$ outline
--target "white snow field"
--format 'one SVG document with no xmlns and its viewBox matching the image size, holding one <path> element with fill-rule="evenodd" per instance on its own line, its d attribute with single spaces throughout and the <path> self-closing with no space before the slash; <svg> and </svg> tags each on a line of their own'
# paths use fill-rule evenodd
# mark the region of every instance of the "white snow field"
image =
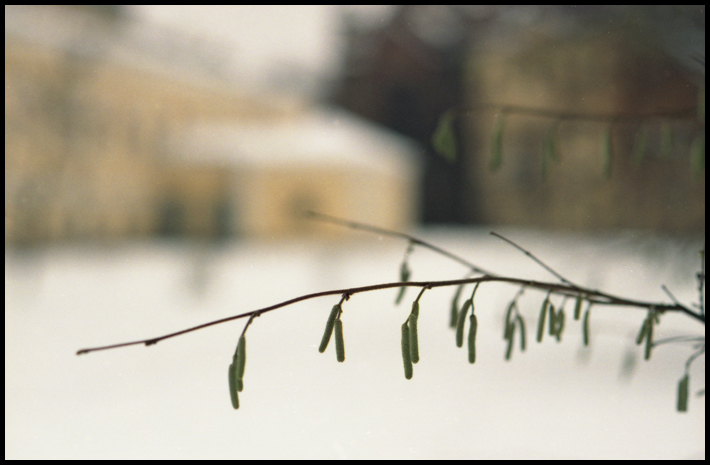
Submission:
<svg viewBox="0 0 710 465">
<path fill-rule="evenodd" d="M 582 348 L 580 322 L 571 319 L 572 302 L 568 302 L 566 330 L 560 343 L 548 336 L 541 345 L 535 342 L 535 328 L 543 293 L 528 289 L 519 302 L 527 327 L 527 350 L 523 354 L 516 345 L 511 361 L 504 362 L 505 342 L 502 337 L 504 311 L 519 288 L 501 284 L 481 284 L 475 299 L 479 319 L 477 363 L 470 366 L 465 349 L 457 349 L 448 322 L 452 288 L 428 290 L 421 299 L 419 327 L 421 362 L 415 365 L 413 380 L 404 379 L 400 347 L 400 330 L 416 292 L 410 288 L 401 306 L 394 307 L 394 289 L 355 295 L 344 304 L 345 363 L 337 363 L 333 343 L 323 355 L 317 351 L 328 314 L 339 297 L 325 297 L 296 304 L 258 317 L 247 332 L 247 361 L 240 409 L 235 411 L 230 404 L 226 372 L 245 320 L 234 321 L 149 346 L 137 346 L 76 356 L 77 349 L 153 337 L 317 291 L 396 281 L 406 242 L 367 234 L 354 234 L 348 241 L 236 241 L 218 248 L 178 242 L 134 243 L 110 246 L 59 246 L 23 253 L 5 250 L 5 459 L 358 459 L 510 459 L 650 459 L 705 458 L 705 397 L 694 394 L 705 387 L 704 355 L 691 366 L 689 412 L 676 413 L 676 388 L 688 356 L 695 351 L 690 343 L 656 346 L 648 363 L 634 340 L 646 313 L 642 310 L 594 307 L 591 319 L 591 348 Z M 522 245 L 574 282 L 630 297 L 669 302 L 660 285 L 665 283 L 683 303 L 697 302 L 698 241 L 671 241 L 629 233 L 591 236 L 502 228 L 497 231 Z M 553 277 L 519 252 L 481 229 L 439 229 L 416 230 L 418 235 L 497 273 L 554 281 Z M 411 256 L 412 280 L 456 279 L 464 276 L 466 269 L 430 251 L 417 247 Z M 655 332 L 656 339 L 684 335 L 704 336 L 704 326 L 684 316 L 665 314 Z"/>
</svg>

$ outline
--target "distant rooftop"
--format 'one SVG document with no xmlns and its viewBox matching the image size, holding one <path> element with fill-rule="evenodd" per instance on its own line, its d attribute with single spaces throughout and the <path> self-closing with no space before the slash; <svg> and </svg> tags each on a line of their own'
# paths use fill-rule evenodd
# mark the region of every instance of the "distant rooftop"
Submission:
<svg viewBox="0 0 710 465">
<path fill-rule="evenodd" d="M 405 175 L 416 165 L 419 149 L 415 142 L 403 136 L 344 111 L 325 109 L 314 109 L 306 112 L 303 116 L 272 121 L 209 123 L 200 124 L 173 138 L 171 151 L 184 160 L 198 160 L 230 165 L 305 165 L 320 164 L 360 166 L 382 171 L 395 175 Z"/>
</svg>

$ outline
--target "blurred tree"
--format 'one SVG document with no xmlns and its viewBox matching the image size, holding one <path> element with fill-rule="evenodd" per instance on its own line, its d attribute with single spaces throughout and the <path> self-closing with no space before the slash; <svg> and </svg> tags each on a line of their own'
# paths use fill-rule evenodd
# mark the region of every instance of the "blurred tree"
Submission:
<svg viewBox="0 0 710 465">
<path fill-rule="evenodd" d="M 590 36 L 593 32 L 614 31 L 631 52 L 641 50 L 647 56 L 663 53 L 672 59 L 676 70 L 660 67 L 653 70 L 660 74 L 654 82 L 656 86 L 686 86 L 687 80 L 704 85 L 704 6 L 427 6 L 398 6 L 380 28 L 362 24 L 352 15 L 345 15 L 344 22 L 346 48 L 342 76 L 332 96 L 334 102 L 420 141 L 426 149 L 422 194 L 421 219 L 425 222 L 474 222 L 484 220 L 478 198 L 486 192 L 477 192 L 470 173 L 478 168 L 473 158 L 484 156 L 476 147 L 481 139 L 489 136 L 469 124 L 463 125 L 459 118 L 454 119 L 453 146 L 457 146 L 461 155 L 448 163 L 437 155 L 430 142 L 437 121 L 446 110 L 456 108 L 464 112 L 474 102 L 493 104 L 506 102 L 486 101 L 494 97 L 480 92 L 475 79 L 471 79 L 471 68 L 483 51 L 510 48 L 511 44 L 530 40 L 522 32 L 554 37 L 562 43 Z M 649 95 L 634 95 L 650 89 L 639 83 L 650 84 L 648 65 L 659 62 L 638 58 L 626 64 L 607 85 L 627 93 L 618 97 L 630 105 L 639 98 L 653 102 Z M 686 79 L 675 79 L 674 75 L 682 75 Z"/>
</svg>

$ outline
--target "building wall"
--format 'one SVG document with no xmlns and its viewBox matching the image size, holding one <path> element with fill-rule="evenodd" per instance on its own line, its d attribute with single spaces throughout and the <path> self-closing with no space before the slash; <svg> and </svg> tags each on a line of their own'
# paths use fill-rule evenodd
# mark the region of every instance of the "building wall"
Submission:
<svg viewBox="0 0 710 465">
<path fill-rule="evenodd" d="M 704 132 L 704 121 L 697 119 L 698 75 L 688 76 L 684 63 L 705 46 L 686 43 L 698 35 L 697 24 L 704 42 L 704 9 L 695 7 L 537 6 L 438 6 L 446 21 L 429 10 L 430 6 L 410 5 L 396 8 L 390 19 L 375 27 L 350 19 L 344 26 L 347 48 L 343 73 L 332 100 L 429 145 L 437 120 L 449 109 L 457 110 L 456 133 L 460 156 L 450 164 L 429 147 L 422 190 L 423 220 L 432 222 L 501 223 L 572 229 L 627 227 L 689 232 L 704 230 L 704 167 L 694 171 L 690 148 Z M 564 117 L 556 129 L 560 161 L 546 167 L 546 179 L 543 183 L 542 145 L 557 114 L 618 115 L 641 115 L 681 109 L 687 112 L 672 118 L 629 118 L 614 122 L 612 176 L 606 180 L 602 170 L 601 140 L 610 119 L 587 120 Z M 506 117 L 502 167 L 495 173 L 488 169 L 496 117 L 501 105 L 540 109 L 548 116 L 511 112 Z M 428 25 L 433 32 L 452 29 L 461 40 L 445 43 L 429 40 L 420 25 Z M 634 142 L 641 132 L 647 133 L 647 151 L 641 163 L 635 161 Z M 662 53 L 669 40 L 686 44 L 674 45 L 673 59 Z M 428 18 L 420 23 L 412 19 L 418 16 Z M 704 57 L 700 76 L 704 83 Z"/>
<path fill-rule="evenodd" d="M 147 59 L 139 52 L 114 48 L 112 40 L 120 42 L 121 26 L 103 27 L 105 17 L 92 27 L 83 28 L 85 37 L 65 43 L 50 43 L 6 32 L 5 48 L 6 146 L 5 244 L 33 244 L 51 241 L 106 240 L 153 236 L 217 238 L 228 236 L 274 237 L 318 233 L 338 236 L 341 231 L 304 221 L 294 213 L 307 207 L 331 214 L 374 222 L 382 220 L 382 226 L 405 229 L 415 220 L 414 176 L 390 179 L 367 169 L 355 169 L 347 164 L 244 164 L 237 157 L 215 164 L 207 146 L 190 147 L 190 158 L 182 158 L 174 142 L 202 123 L 243 124 L 256 121 L 267 124 L 296 120 L 309 110 L 306 101 L 277 94 L 257 94 L 195 69 L 176 68 L 169 63 Z M 52 27 L 54 16 L 65 29 L 73 30 L 74 10 L 50 7 L 52 14 L 44 14 L 43 27 Z M 95 50 L 82 50 L 82 43 L 105 43 Z M 91 23 L 91 10 L 81 17 L 82 26 Z"/>
<path fill-rule="evenodd" d="M 226 184 L 232 173 L 228 167 L 193 164 L 189 166 L 173 163 L 166 143 L 172 133 L 183 131 L 197 121 L 219 119 L 280 119 L 300 111 L 294 101 L 249 95 L 233 86 L 205 76 L 176 74 L 169 67 L 132 65 L 109 57 L 5 35 L 6 212 L 5 231 L 6 243 L 34 243 L 38 241 L 101 239 L 162 234 L 204 235 L 209 236 L 224 234 L 224 225 L 215 211 L 224 208 Z M 183 217 L 169 220 L 171 214 Z"/>
<path fill-rule="evenodd" d="M 436 25 L 442 15 L 454 21 L 454 25 L 448 24 L 444 28 L 458 31 L 470 27 L 468 19 L 453 7 L 445 5 L 405 5 L 396 7 L 388 24 L 375 28 L 359 24 L 355 18 L 344 17 L 342 27 L 346 45 L 342 75 L 331 96 L 333 102 L 355 113 L 392 129 L 420 143 L 424 151 L 422 177 L 417 192 L 420 220 L 426 223 L 465 222 L 466 205 L 470 200 L 463 195 L 462 187 L 466 182 L 465 173 L 459 160 L 452 164 L 448 163 L 430 147 L 431 136 L 442 113 L 461 104 L 464 96 L 463 64 L 465 52 L 465 34 L 453 32 L 453 38 L 444 44 L 428 40 L 415 30 L 413 23 Z M 440 15 L 432 15 L 433 7 Z"/>
<path fill-rule="evenodd" d="M 523 224 L 555 228 L 594 229 L 627 227 L 686 232 L 704 230 L 705 190 L 704 171 L 693 173 L 690 151 L 693 141 L 704 134 L 704 122 L 697 119 L 698 90 L 662 56 L 640 49 L 632 49 L 621 33 L 605 32 L 561 40 L 531 34 L 509 49 L 500 48 L 471 57 L 470 77 L 477 92 L 468 99 L 473 112 L 465 120 L 471 134 L 478 134 L 478 139 L 469 141 L 471 149 L 467 154 L 474 162 L 469 173 L 472 179 L 471 194 L 478 200 L 476 214 L 486 223 Z M 546 110 L 548 116 L 512 111 L 505 114 L 501 168 L 493 173 L 489 168 L 496 122 L 501 107 L 486 106 L 482 102 Z M 605 177 L 602 143 L 611 118 L 590 119 L 571 117 L 554 118 L 555 114 L 601 115 L 622 116 L 613 123 L 611 176 Z M 543 141 L 557 120 L 556 140 L 560 161 L 546 164 L 542 155 Z M 648 134 L 646 154 L 640 161 L 634 156 L 634 145 L 642 130 Z M 623 119 L 623 115 L 643 115 L 679 111 L 678 116 Z M 663 141 L 671 129 L 674 138 L 669 146 Z"/>
<path fill-rule="evenodd" d="M 238 229 L 245 235 L 275 238 L 295 235 L 317 235 L 334 238 L 346 236 L 353 233 L 344 228 L 318 222 L 304 220 L 304 213 L 309 210 L 377 225 L 397 230 L 406 230 L 417 221 L 417 177 L 413 175 L 402 176 L 368 169 L 338 166 L 332 167 L 325 165 L 314 168 L 308 166 L 287 168 L 274 166 L 256 170 L 248 168 L 239 171 L 234 184 L 235 214 Z"/>
</svg>

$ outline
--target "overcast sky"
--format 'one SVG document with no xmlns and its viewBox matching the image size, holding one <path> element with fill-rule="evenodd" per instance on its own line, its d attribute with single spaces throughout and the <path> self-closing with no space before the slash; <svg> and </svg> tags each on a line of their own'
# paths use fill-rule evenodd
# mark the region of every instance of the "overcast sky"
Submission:
<svg viewBox="0 0 710 465">
<path fill-rule="evenodd" d="M 233 49 L 239 76 L 251 79 L 261 79 L 268 73 L 285 65 L 293 65 L 297 68 L 320 76 L 332 74 L 338 65 L 338 58 L 341 46 L 339 33 L 340 17 L 344 7 L 328 5 L 304 6 L 186 6 L 133 6 L 137 17 L 147 22 L 188 32 L 192 35 L 217 40 Z M 381 16 L 386 9 L 373 7 L 361 7 L 356 9 L 360 15 Z"/>
</svg>

